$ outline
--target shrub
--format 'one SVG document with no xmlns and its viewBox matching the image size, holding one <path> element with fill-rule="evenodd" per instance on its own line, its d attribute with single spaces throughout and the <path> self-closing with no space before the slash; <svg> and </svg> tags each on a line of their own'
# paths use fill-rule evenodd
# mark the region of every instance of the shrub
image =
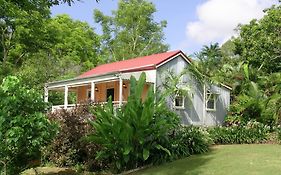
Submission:
<svg viewBox="0 0 281 175">
<path fill-rule="evenodd" d="M 281 130 L 280 128 L 277 132 L 277 138 L 280 143 L 281 141 Z"/>
<path fill-rule="evenodd" d="M 198 154 L 208 152 L 210 144 L 212 144 L 212 140 L 209 135 L 209 134 L 205 128 L 194 126 L 179 126 L 171 136 L 170 134 L 170 142 L 172 158 L 175 159 L 181 158 L 187 156 L 194 154 Z"/>
<path fill-rule="evenodd" d="M 243 94 L 241 95 L 239 95 L 234 103 L 230 105 L 230 111 L 232 114 L 233 115 L 237 115 L 242 117 L 242 119 L 248 121 L 254 119 L 261 122 L 262 120 L 261 115 L 263 108 L 263 101 L 262 99 L 254 98 L 254 97 Z"/>
<path fill-rule="evenodd" d="M 254 97 L 249 95 L 243 94 L 237 96 L 236 101 L 231 104 L 230 107 L 230 112 L 232 116 L 240 116 L 243 121 L 255 120 L 264 124 L 268 125 L 273 126 L 277 125 L 280 121 L 281 115 L 281 107 L 280 105 L 281 101 L 281 97 L 280 93 L 278 91 L 273 94 L 269 94 L 266 96 L 265 94 L 254 96 Z"/>
<path fill-rule="evenodd" d="M 40 161 L 41 152 L 40 148 L 48 143 L 52 139 L 58 129 L 55 124 L 49 121 L 43 113 L 47 106 L 43 101 L 42 95 L 36 91 L 25 87 L 20 80 L 13 76 L 9 76 L 3 80 L 3 82 L 0 86 L 0 151 L 0 172 L 2 171 L 8 174 L 16 174 L 23 169 L 28 167 L 39 159 Z"/>
<path fill-rule="evenodd" d="M 278 126 L 274 128 L 274 132 L 275 131 L 274 133 L 276 134 L 276 141 L 279 143 L 281 143 L 281 127 L 279 124 Z"/>
<path fill-rule="evenodd" d="M 85 105 L 80 105 L 70 110 L 61 109 L 48 114 L 49 119 L 58 123 L 60 127 L 58 135 L 56 136 L 51 144 L 47 146 L 44 152 L 44 161 L 55 165 L 59 167 L 66 167 L 64 166 L 72 167 L 80 164 L 84 164 L 87 170 L 94 168 L 98 168 L 101 166 L 100 162 L 96 161 L 94 155 L 99 149 L 99 145 L 92 143 L 91 145 L 82 138 L 86 137 L 90 132 L 90 126 L 87 121 L 90 120 L 94 120 L 93 115 L 89 111 L 89 104 L 83 104 Z"/>
<path fill-rule="evenodd" d="M 241 123 L 245 123 L 244 122 L 241 117 L 242 116 L 235 115 L 233 116 L 227 116 L 224 121 L 224 126 L 230 127 L 231 126 L 237 126 L 243 124 Z"/>
<path fill-rule="evenodd" d="M 270 96 L 269 96 L 264 105 L 265 107 L 265 108 L 262 113 L 262 115 L 264 122 L 271 125 L 272 126 L 276 125 L 281 124 L 281 83 L 279 86 L 275 86 L 280 88 L 280 92 L 276 92 L 276 93 Z"/>
<path fill-rule="evenodd" d="M 111 99 L 105 107 L 96 107 L 94 112 L 97 118 L 96 121 L 90 122 L 96 132 L 88 138 L 90 141 L 100 144 L 102 149 L 96 156 L 96 158 L 109 161 L 110 167 L 114 170 L 119 172 L 126 169 L 130 169 L 145 165 L 146 164 L 154 163 L 161 159 L 171 155 L 170 151 L 161 143 L 167 143 L 169 140 L 168 136 L 172 130 L 179 125 L 179 118 L 173 113 L 167 110 L 166 106 L 162 103 L 154 104 L 155 96 L 151 87 L 144 101 L 141 97 L 145 81 L 145 74 L 141 74 L 138 83 L 134 77 L 131 77 L 130 82 L 130 95 L 127 104 L 120 109 L 114 110 Z"/>
<path fill-rule="evenodd" d="M 244 124 L 237 125 L 233 125 L 229 127 L 220 127 L 222 126 L 211 128 L 208 130 L 215 144 L 233 144 L 254 143 L 260 143 L 266 141 L 269 131 L 270 131 L 270 127 L 261 123 L 254 121 L 249 121 Z"/>
</svg>

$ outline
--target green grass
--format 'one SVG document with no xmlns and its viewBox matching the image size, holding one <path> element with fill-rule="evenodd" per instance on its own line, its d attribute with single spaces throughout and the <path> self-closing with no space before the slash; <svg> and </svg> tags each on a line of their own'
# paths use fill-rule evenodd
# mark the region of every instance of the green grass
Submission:
<svg viewBox="0 0 281 175">
<path fill-rule="evenodd" d="M 133 174 L 134 175 L 199 175 L 266 175 L 270 175 L 281 174 L 281 145 L 260 144 L 256 144 L 248 145 L 222 145 L 213 147 L 209 153 L 200 155 L 195 155 L 179 160 L 159 166 L 149 168 L 138 172 Z"/>
</svg>

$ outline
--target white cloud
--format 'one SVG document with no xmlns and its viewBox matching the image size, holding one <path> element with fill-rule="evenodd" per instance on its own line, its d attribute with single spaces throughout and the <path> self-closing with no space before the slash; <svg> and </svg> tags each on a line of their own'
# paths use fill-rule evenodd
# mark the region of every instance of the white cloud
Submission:
<svg viewBox="0 0 281 175">
<path fill-rule="evenodd" d="M 199 44 L 207 44 L 211 42 L 221 42 L 225 41 L 235 34 L 234 30 L 238 24 L 243 24 L 247 23 L 254 18 L 259 19 L 264 15 L 263 10 L 264 9 L 269 7 L 277 2 L 276 0 L 208 0 L 197 7 L 197 14 L 198 20 L 193 22 L 188 22 L 186 29 L 186 34 L 188 39 Z"/>
</svg>

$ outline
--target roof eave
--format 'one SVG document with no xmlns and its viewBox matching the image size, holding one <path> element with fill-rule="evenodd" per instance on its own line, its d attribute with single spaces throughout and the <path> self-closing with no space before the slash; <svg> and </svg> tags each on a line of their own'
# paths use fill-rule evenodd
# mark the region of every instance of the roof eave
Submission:
<svg viewBox="0 0 281 175">
<path fill-rule="evenodd" d="M 112 75 L 116 76 L 121 73 L 136 72 L 143 71 L 152 70 L 156 69 L 155 65 L 146 65 L 146 66 L 131 68 L 133 69 L 126 69 L 118 71 L 110 72 L 102 74 L 89 75 L 89 76 L 82 77 L 78 77 L 70 79 L 58 81 L 56 81 L 45 83 L 46 88 L 47 87 L 52 85 L 61 84 L 66 84 L 73 81 L 73 82 L 81 80 L 85 80 L 93 78 L 97 78 L 99 77 Z"/>
<path fill-rule="evenodd" d="M 67 84 L 69 82 L 82 80 L 86 80 L 88 79 L 102 77 L 102 76 L 115 75 L 119 74 L 121 72 L 111 72 L 109 73 L 102 74 L 96 75 L 94 75 L 82 77 L 78 77 L 70 79 L 64 80 L 56 81 L 45 83 L 46 88 L 47 87 L 55 84 L 63 84 L 63 83 Z"/>
</svg>

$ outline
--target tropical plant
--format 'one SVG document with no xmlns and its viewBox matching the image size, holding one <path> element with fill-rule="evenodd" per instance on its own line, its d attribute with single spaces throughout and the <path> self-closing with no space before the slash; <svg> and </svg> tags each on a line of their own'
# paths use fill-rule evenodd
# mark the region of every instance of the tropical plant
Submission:
<svg viewBox="0 0 281 175">
<path fill-rule="evenodd" d="M 261 114 L 264 109 L 264 103 L 265 99 L 262 92 L 259 89 L 257 84 L 253 82 L 250 83 L 245 85 L 249 86 L 245 92 L 237 96 L 235 100 L 237 100 L 230 105 L 230 111 L 232 115 L 241 115 L 242 118 L 246 120 L 253 119 L 255 119 L 261 122 L 262 122 Z"/>
<path fill-rule="evenodd" d="M 210 46 L 204 45 L 200 53 L 201 57 L 198 58 L 202 60 L 202 61 L 206 61 L 210 59 L 214 60 L 217 64 L 218 63 L 220 58 L 222 57 L 221 50 L 218 43 L 217 43 L 212 44 L 211 42 Z"/>
<path fill-rule="evenodd" d="M 175 99 L 175 96 L 190 96 L 193 90 L 191 86 L 186 82 L 187 76 L 188 70 L 186 70 L 188 69 L 184 70 L 178 74 L 176 74 L 174 70 L 168 70 L 162 73 L 161 72 L 162 89 L 161 88 L 162 93 L 161 94 L 164 98 L 169 97 L 173 99 Z"/>
<path fill-rule="evenodd" d="M 195 56 L 201 61 L 199 61 L 197 66 L 200 70 L 200 72 L 206 75 L 211 76 L 212 76 L 213 68 L 218 66 L 221 64 L 222 56 L 221 50 L 218 43 L 212 44 L 211 42 L 210 46 L 204 45 L 200 52 L 196 53 Z"/>
<path fill-rule="evenodd" d="M 267 118 L 272 118 L 274 122 L 274 124 L 280 124 L 281 122 L 281 73 L 273 73 L 267 76 L 263 76 L 259 77 L 259 81 L 260 87 L 264 89 L 264 95 L 267 97 L 264 104 L 265 110 L 264 110 L 262 115 L 266 117 Z"/>
<path fill-rule="evenodd" d="M 93 110 L 96 117 L 96 121 L 90 121 L 90 123 L 93 127 L 95 133 L 89 137 L 89 140 L 93 142 L 101 145 L 101 151 L 96 156 L 97 159 L 101 159 L 109 161 L 112 169 L 119 172 L 122 170 L 134 168 L 147 164 L 156 162 L 165 155 L 171 156 L 171 152 L 162 143 L 168 143 L 168 136 L 171 131 L 179 125 L 179 118 L 173 113 L 167 110 L 167 109 L 163 101 L 155 103 L 155 96 L 151 87 L 149 89 L 146 97 L 144 100 L 141 98 L 145 81 L 145 75 L 143 72 L 138 81 L 133 77 L 130 78 L 130 95 L 127 104 L 120 109 L 114 109 L 111 99 L 105 107 L 98 106 Z"/>
<path fill-rule="evenodd" d="M 41 147 L 47 144 L 53 137 L 56 133 L 57 127 L 54 123 L 49 121 L 47 117 L 43 113 L 47 107 L 43 100 L 42 95 L 36 91 L 25 87 L 20 80 L 12 76 L 10 76 L 5 78 L 3 82 L 0 86 L 0 141 L 0 172 L 11 174 L 16 174 L 23 169 L 33 166 L 32 162 L 40 160 L 41 152 Z"/>
</svg>

